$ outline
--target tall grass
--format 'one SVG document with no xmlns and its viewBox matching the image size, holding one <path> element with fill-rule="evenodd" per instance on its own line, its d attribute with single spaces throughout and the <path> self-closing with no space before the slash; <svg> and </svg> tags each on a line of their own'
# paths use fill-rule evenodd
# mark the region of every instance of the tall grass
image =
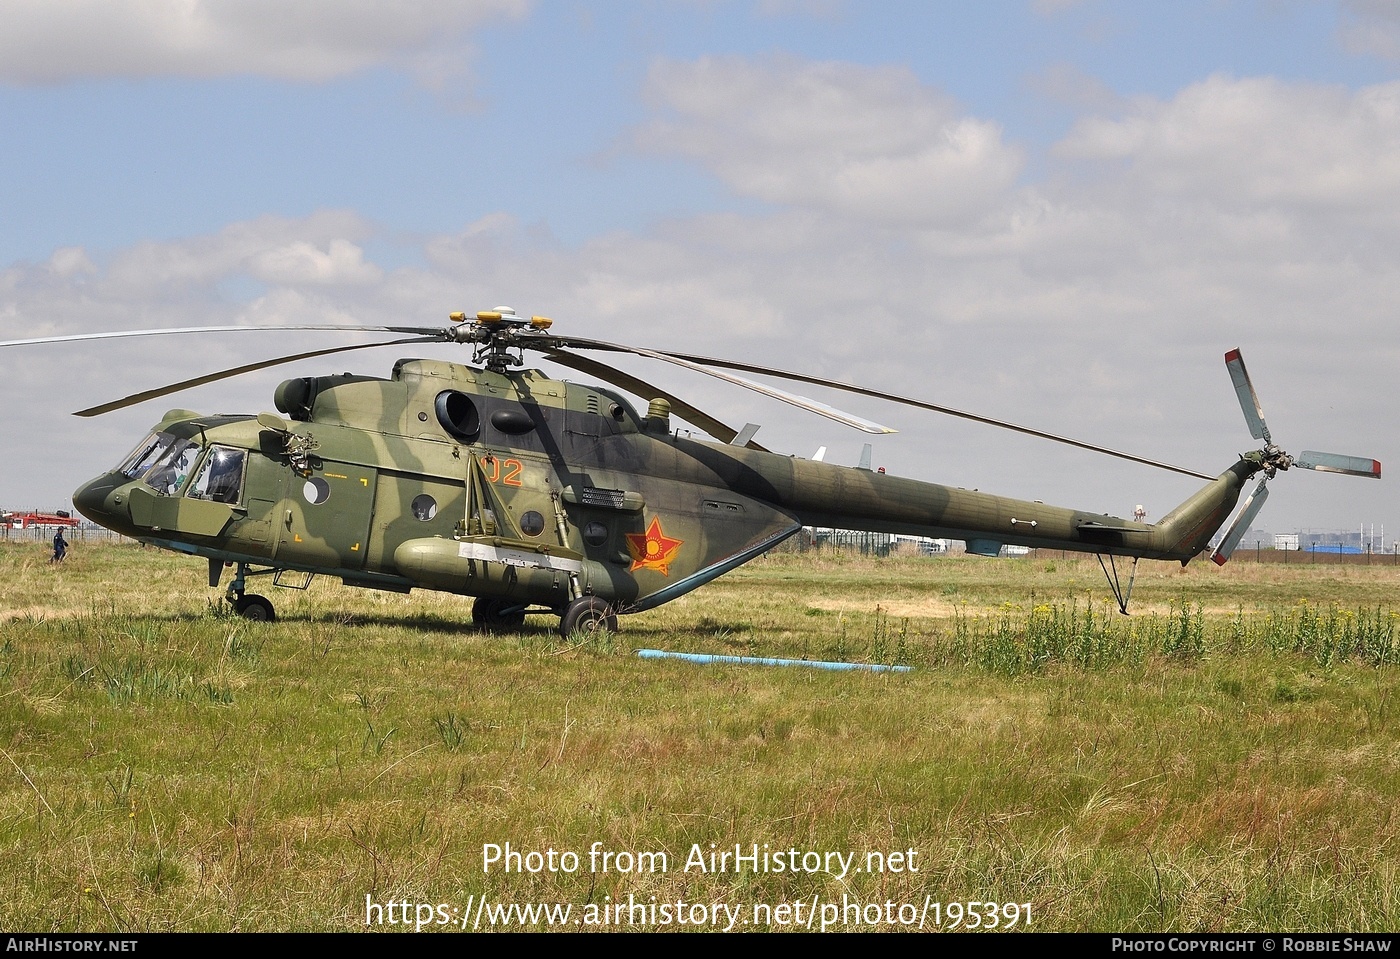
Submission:
<svg viewBox="0 0 1400 959">
<path fill-rule="evenodd" d="M 1247 613 L 1241 607 L 1232 618 L 1207 618 L 1201 605 L 1182 597 L 1165 613 L 1152 612 L 1138 617 L 1121 617 L 1107 605 L 1077 600 L 1036 604 L 1028 611 L 1006 604 L 999 610 L 975 613 L 959 607 L 953 611 L 951 626 L 933 626 L 926 635 L 926 665 L 974 665 L 1007 677 L 1040 670 L 1058 663 L 1089 671 L 1124 666 L 1140 667 L 1152 656 L 1186 663 L 1209 656 L 1304 654 L 1323 666 L 1338 662 L 1354 662 L 1374 666 L 1393 666 L 1400 662 L 1400 650 L 1395 643 L 1395 625 L 1400 613 L 1384 606 L 1351 610 L 1331 604 L 1320 610 L 1304 600 L 1287 609 Z M 880 620 L 877 616 L 872 650 L 882 645 Z"/>
</svg>

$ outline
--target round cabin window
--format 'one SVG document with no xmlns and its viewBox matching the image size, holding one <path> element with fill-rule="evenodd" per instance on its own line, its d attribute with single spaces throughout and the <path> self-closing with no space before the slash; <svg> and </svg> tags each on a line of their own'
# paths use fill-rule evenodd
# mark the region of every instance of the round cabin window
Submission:
<svg viewBox="0 0 1400 959">
<path fill-rule="evenodd" d="M 434 518 L 437 512 L 438 507 L 434 498 L 427 494 L 420 494 L 414 498 L 411 504 L 411 510 L 415 519 L 425 522 Z"/>
<path fill-rule="evenodd" d="M 539 512 L 534 510 L 530 510 L 521 515 L 520 522 L 520 527 L 523 533 L 529 536 L 538 536 L 544 529 L 545 523 L 543 515 Z"/>
</svg>

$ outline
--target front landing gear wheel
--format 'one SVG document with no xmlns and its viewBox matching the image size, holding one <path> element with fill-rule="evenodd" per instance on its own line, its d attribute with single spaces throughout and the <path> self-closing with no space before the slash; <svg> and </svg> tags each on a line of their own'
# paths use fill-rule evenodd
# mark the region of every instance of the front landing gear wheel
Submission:
<svg viewBox="0 0 1400 959">
<path fill-rule="evenodd" d="M 584 596 L 570 602 L 562 615 L 559 630 L 561 635 L 566 639 L 576 632 L 588 636 L 600 631 L 617 632 L 617 619 L 609 603 L 596 596 Z"/>
<path fill-rule="evenodd" d="M 481 628 L 493 631 L 518 629 L 524 624 L 526 603 L 499 597 L 478 597 L 473 605 L 472 618 L 474 624 Z"/>
<path fill-rule="evenodd" d="M 242 617 L 248 620 L 258 622 L 273 622 L 277 617 L 272 603 L 263 596 L 252 594 L 246 594 L 237 598 L 234 604 L 234 611 Z"/>
</svg>

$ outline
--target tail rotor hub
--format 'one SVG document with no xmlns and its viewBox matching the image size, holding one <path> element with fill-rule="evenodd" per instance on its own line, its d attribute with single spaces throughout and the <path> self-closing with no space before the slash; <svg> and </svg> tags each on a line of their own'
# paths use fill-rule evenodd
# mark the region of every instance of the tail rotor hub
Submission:
<svg viewBox="0 0 1400 959">
<path fill-rule="evenodd" d="M 1267 477 L 1272 479 L 1278 471 L 1287 471 L 1295 462 L 1294 457 L 1275 445 L 1269 444 L 1261 452 L 1262 456 L 1261 465 Z"/>
</svg>

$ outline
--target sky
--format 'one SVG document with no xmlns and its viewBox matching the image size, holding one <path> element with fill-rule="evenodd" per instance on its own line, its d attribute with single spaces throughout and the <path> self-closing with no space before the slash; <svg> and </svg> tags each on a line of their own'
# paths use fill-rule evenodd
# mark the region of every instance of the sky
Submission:
<svg viewBox="0 0 1400 959">
<path fill-rule="evenodd" d="M 1400 342 L 1400 3 L 1390 0 L 1179 0 L 1175 2 L 747 0 L 587 3 L 553 0 L 0 0 L 0 339 L 181 326 L 326 323 L 445 325 L 449 313 L 505 306 L 555 319 L 555 332 L 740 359 L 917 397 L 1214 474 L 1254 447 L 1222 361 L 1227 350 L 1242 349 L 1275 442 L 1291 453 L 1321 449 L 1400 465 L 1395 382 Z M 349 371 L 386 376 L 404 346 L 294 363 L 87 420 L 71 411 L 216 369 L 335 344 L 328 334 L 265 332 L 0 348 L 0 507 L 65 507 L 74 488 L 116 464 L 167 408 L 259 413 L 283 378 Z M 767 448 L 854 465 L 866 441 L 889 473 L 1099 512 L 1160 518 L 1198 486 L 1197 480 L 950 418 L 815 387 L 793 389 L 899 430 L 877 438 L 688 371 L 639 359 L 617 361 L 736 427 L 755 422 Z M 1255 527 L 1277 532 L 1362 528 L 1400 538 L 1394 483 L 1293 470 L 1276 478 Z M 466 359 L 446 345 L 414 348 L 420 356 Z"/>
</svg>

